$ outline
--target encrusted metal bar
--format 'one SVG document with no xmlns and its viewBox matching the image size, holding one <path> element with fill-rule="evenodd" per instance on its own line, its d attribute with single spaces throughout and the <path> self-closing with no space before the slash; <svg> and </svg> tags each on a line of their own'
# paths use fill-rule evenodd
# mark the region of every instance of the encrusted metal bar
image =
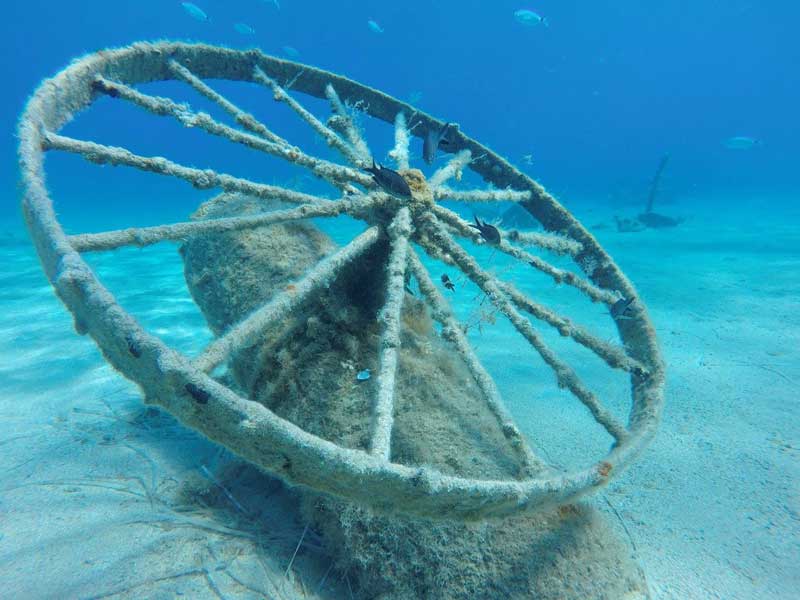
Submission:
<svg viewBox="0 0 800 600">
<path fill-rule="evenodd" d="M 375 186 L 373 179 L 368 175 L 354 169 L 308 155 L 284 140 L 275 142 L 258 135 L 254 135 L 243 132 L 219 122 L 206 113 L 194 112 L 189 105 L 176 102 L 168 98 L 154 96 L 143 93 L 130 86 L 109 80 L 99 76 L 95 79 L 104 93 L 127 100 L 158 116 L 170 116 L 177 119 L 187 128 L 199 128 L 209 133 L 283 159 L 311 170 L 314 174 L 340 188 L 349 182 L 355 182 L 367 188 Z"/>
<path fill-rule="evenodd" d="M 405 115 L 402 111 L 397 113 L 395 120 L 395 144 L 393 149 L 389 152 L 389 156 L 394 160 L 398 170 L 404 170 L 409 168 L 409 159 L 410 133 L 408 129 Z"/>
<path fill-rule="evenodd" d="M 505 282 L 497 281 L 498 287 L 504 291 L 518 308 L 527 312 L 536 318 L 545 322 L 557 329 L 562 336 L 571 338 L 594 353 L 612 367 L 641 375 L 646 375 L 648 371 L 644 365 L 627 355 L 622 347 L 609 343 L 592 334 L 586 329 L 527 297 L 511 284 Z"/>
<path fill-rule="evenodd" d="M 556 267 L 544 260 L 510 243 L 503 237 L 505 232 L 498 229 L 501 234 L 501 242 L 493 246 L 502 252 L 526 263 L 549 276 L 557 283 L 564 283 L 578 289 L 584 293 L 594 302 L 602 302 L 611 306 L 621 298 L 618 294 L 600 288 L 573 272 Z M 436 206 L 432 209 L 436 216 L 448 225 L 454 228 L 459 234 L 469 238 L 476 242 L 481 243 L 480 233 L 452 211 L 440 206 Z M 570 240 L 556 236 L 545 236 L 541 241 L 547 245 L 547 249 L 557 252 L 570 253 L 574 248 Z"/>
<path fill-rule="evenodd" d="M 313 130 L 325 140 L 327 144 L 337 149 L 350 163 L 359 168 L 366 166 L 362 163 L 359 155 L 348 143 L 318 119 L 291 96 L 273 79 L 264 73 L 260 67 L 256 66 L 253 73 L 253 79 L 257 82 L 270 88 L 273 92 L 275 100 L 284 102 L 312 127 Z"/>
<path fill-rule="evenodd" d="M 452 178 L 460 179 L 462 170 L 472 161 L 472 153 L 468 150 L 462 150 L 450 159 L 447 164 L 439 169 L 429 178 L 428 183 L 430 187 L 434 189 L 439 187 L 447 181 Z"/>
<path fill-rule="evenodd" d="M 582 291 L 594 302 L 602 302 L 612 307 L 621 298 L 617 293 L 602 289 L 571 271 L 557 268 L 541 258 L 511 244 L 507 240 L 502 240 L 498 247 L 502 251 L 507 254 L 527 263 L 536 269 L 548 275 L 557 283 L 564 283 Z"/>
<path fill-rule="evenodd" d="M 361 234 L 343 248 L 322 260 L 291 288 L 277 295 L 209 345 L 203 353 L 194 360 L 194 367 L 208 373 L 224 362 L 235 352 L 255 343 L 263 331 L 272 323 L 284 317 L 301 304 L 313 291 L 330 284 L 342 268 L 360 255 L 379 239 L 380 233 L 378 226 L 373 226 Z"/>
<path fill-rule="evenodd" d="M 551 234 L 525 233 L 524 239 L 519 240 L 523 243 L 537 246 L 557 254 L 575 256 L 582 251 L 582 245 L 576 241 L 561 235 Z M 438 219 L 451 228 L 459 235 L 470 239 L 474 242 L 481 242 L 480 233 L 465 220 L 460 217 L 457 213 L 442 206 L 436 205 L 433 210 Z M 516 240 L 517 235 L 497 227 L 503 238 Z"/>
<path fill-rule="evenodd" d="M 358 129 L 353 119 L 351 114 L 339 97 L 332 85 L 328 84 L 325 89 L 325 93 L 331 103 L 333 112 L 341 124 L 345 134 L 353 149 L 361 161 L 365 163 L 369 162 L 371 155 L 368 145 Z"/>
<path fill-rule="evenodd" d="M 473 258 L 454 242 L 443 226 L 432 213 L 422 216 L 431 239 L 445 252 L 451 256 L 455 263 L 474 283 L 480 287 L 495 306 L 510 320 L 512 324 L 534 348 L 555 373 L 559 387 L 568 389 L 585 405 L 597 422 L 603 426 L 609 434 L 619 442 L 624 441 L 628 436 L 628 431 L 611 413 L 604 408 L 594 394 L 586 388 L 572 368 L 558 357 L 544 342 L 528 321 L 515 308 L 499 286 L 495 277 L 483 270 Z"/>
<path fill-rule="evenodd" d="M 176 61 L 171 59 L 169 66 L 176 75 L 191 86 L 202 95 L 214 102 L 234 118 L 236 122 L 248 130 L 273 142 L 281 144 L 289 144 L 283 138 L 270 130 L 252 115 L 242 110 L 210 87 L 188 69 Z"/>
<path fill-rule="evenodd" d="M 44 147 L 48 150 L 55 149 L 83 155 L 86 160 L 99 164 L 126 165 L 142 170 L 175 177 L 188 181 L 196 188 L 201 189 L 220 188 L 226 191 L 235 191 L 262 198 L 270 198 L 298 204 L 314 204 L 328 201 L 326 199 L 276 186 L 255 183 L 245 179 L 218 173 L 210 169 L 202 170 L 183 166 L 162 157 L 145 157 L 135 154 L 124 148 L 114 147 L 67 137 L 50 132 L 44 132 Z"/>
<path fill-rule="evenodd" d="M 521 191 L 510 189 L 498 190 L 494 189 L 484 190 L 457 190 L 441 185 L 433 189 L 434 199 L 439 200 L 444 199 L 449 200 L 471 202 L 496 202 L 501 201 L 518 202 L 530 199 L 531 195 L 531 191 Z"/>
<path fill-rule="evenodd" d="M 392 247 L 387 267 L 388 277 L 386 302 L 379 315 L 381 326 L 380 351 L 380 370 L 378 378 L 378 393 L 373 416 L 370 453 L 390 460 L 391 435 L 394 421 L 393 416 L 398 353 L 401 343 L 401 314 L 405 292 L 405 277 L 409 245 L 409 237 L 412 231 L 410 213 L 408 207 L 403 207 L 398 212 L 388 229 Z"/>
<path fill-rule="evenodd" d="M 80 252 L 104 251 L 126 246 L 135 246 L 142 247 L 169 240 L 177 240 L 200 234 L 226 232 L 255 228 L 280 222 L 317 217 L 333 217 L 344 213 L 354 216 L 374 206 L 379 202 L 377 198 L 371 196 L 353 199 L 349 198 L 323 204 L 302 206 L 295 208 L 239 217 L 221 218 L 199 221 L 184 222 L 150 227 L 132 228 L 98 233 L 71 235 L 68 239 L 73 248 Z"/>
<path fill-rule="evenodd" d="M 529 477 L 550 470 L 549 466 L 534 453 L 503 403 L 502 398 L 492 377 L 479 361 L 448 304 L 434 284 L 425 268 L 414 250 L 410 248 L 409 259 L 412 272 L 418 283 L 420 290 L 431 308 L 433 318 L 443 326 L 442 337 L 450 341 L 464 362 L 487 401 L 489 408 L 500 424 L 504 435 L 521 455 L 525 461 Z"/>
</svg>

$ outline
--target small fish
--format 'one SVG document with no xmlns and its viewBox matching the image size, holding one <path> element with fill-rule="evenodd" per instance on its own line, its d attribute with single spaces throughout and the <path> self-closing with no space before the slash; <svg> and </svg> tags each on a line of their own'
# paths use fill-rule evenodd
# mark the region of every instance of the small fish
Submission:
<svg viewBox="0 0 800 600">
<path fill-rule="evenodd" d="M 470 224 L 470 226 L 478 230 L 482 238 L 489 243 L 495 245 L 501 243 L 501 236 L 499 230 L 492 225 L 485 222 L 486 221 L 481 222 L 476 215 L 475 218 L 475 224 Z"/>
<path fill-rule="evenodd" d="M 548 21 L 543 17 L 531 10 L 527 9 L 520 9 L 514 12 L 514 19 L 521 24 L 530 27 L 536 26 L 541 24 L 545 27 L 549 25 Z"/>
<path fill-rule="evenodd" d="M 365 381 L 370 379 L 371 375 L 370 369 L 365 369 L 357 373 L 356 377 L 357 381 Z"/>
<path fill-rule="evenodd" d="M 631 317 L 625 316 L 627 311 L 636 300 L 635 296 L 628 299 L 623 297 L 619 300 L 611 307 L 610 312 L 611 316 L 615 319 L 629 319 Z"/>
<path fill-rule="evenodd" d="M 412 196 L 411 190 L 405 179 L 397 172 L 381 165 L 375 163 L 373 158 L 372 166 L 362 169 L 371 174 L 375 182 L 385 191 L 400 197 L 409 198 Z"/>
<path fill-rule="evenodd" d="M 368 26 L 371 31 L 377 34 L 381 34 L 384 33 L 384 29 L 375 21 L 370 19 L 367 23 Z"/>
<path fill-rule="evenodd" d="M 209 22 L 210 20 L 207 14 L 200 8 L 196 5 L 190 2 L 182 2 L 181 5 L 186 12 L 192 17 L 197 20 L 203 22 Z"/>
<path fill-rule="evenodd" d="M 528 165 L 532 165 L 534 161 L 533 156 L 532 154 L 527 154 L 522 156 L 522 160 L 523 164 Z"/>
<path fill-rule="evenodd" d="M 291 46 L 286 45 L 281 47 L 284 54 L 290 58 L 295 59 L 299 57 L 300 53 L 297 49 Z"/>
<path fill-rule="evenodd" d="M 255 35 L 255 30 L 247 24 L 241 23 L 236 23 L 233 28 L 239 33 L 243 35 Z"/>
<path fill-rule="evenodd" d="M 442 274 L 441 276 L 441 280 L 446 289 L 450 290 L 451 291 L 455 291 L 455 286 L 453 282 L 452 282 L 447 274 Z"/>
<path fill-rule="evenodd" d="M 433 163 L 436 157 L 436 152 L 443 140 L 446 140 L 446 136 L 453 124 L 451 123 L 447 123 L 439 129 L 430 129 L 427 133 L 423 142 L 423 159 L 429 165 Z"/>
<path fill-rule="evenodd" d="M 733 150 L 748 150 L 761 143 L 757 140 L 748 136 L 736 136 L 726 139 L 724 143 L 726 148 Z"/>
<path fill-rule="evenodd" d="M 274 5 L 277 10 L 280 10 L 280 5 L 278 0 L 264 0 L 265 2 L 266 3 Z"/>
</svg>

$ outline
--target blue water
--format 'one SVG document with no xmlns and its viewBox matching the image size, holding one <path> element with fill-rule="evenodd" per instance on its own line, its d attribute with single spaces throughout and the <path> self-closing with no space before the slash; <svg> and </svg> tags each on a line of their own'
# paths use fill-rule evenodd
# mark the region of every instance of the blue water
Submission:
<svg viewBox="0 0 800 600">
<path fill-rule="evenodd" d="M 332 70 L 414 103 L 438 118 L 453 122 L 542 183 L 595 234 L 635 284 L 650 310 L 668 366 L 667 411 L 653 447 L 607 492 L 636 547 L 654 599 L 795 599 L 800 581 L 800 406 L 800 274 L 800 120 L 799 41 L 800 4 L 783 0 L 758 3 L 743 0 L 656 3 L 547 1 L 526 6 L 513 2 L 334 2 L 281 0 L 279 9 L 265 0 L 197 0 L 211 22 L 196 21 L 175 1 L 53 3 L 36 0 L 6 2 L 0 24 L 0 107 L 7 133 L 0 140 L 0 397 L 0 445 L 9 457 L 0 468 L 0 598 L 73 598 L 113 591 L 129 557 L 103 563 L 104 549 L 118 541 L 106 526 L 91 544 L 75 523 L 95 528 L 94 512 L 123 513 L 96 485 L 124 473 L 140 473 L 126 497 L 143 498 L 224 459 L 212 444 L 170 422 L 147 423 L 137 391 L 109 368 L 91 341 L 75 335 L 70 317 L 47 284 L 20 219 L 14 123 L 38 82 L 87 52 L 141 40 L 201 41 L 285 56 L 287 45 L 299 52 L 296 60 Z M 211 194 L 155 175 L 92 165 L 75 156 L 53 155 L 47 162 L 48 184 L 60 222 L 69 233 L 180 221 Z M 330 191 L 287 166 L 104 97 L 63 133 L 189 164 L 317 193 Z M 87 261 L 120 302 L 151 332 L 181 351 L 194 356 L 212 337 L 185 287 L 180 257 L 170 243 L 154 247 L 87 256 Z M 509 327 L 499 324 L 471 336 L 523 430 L 569 461 L 598 444 L 591 428 L 576 431 L 565 425 L 580 417 L 578 408 L 531 402 L 538 373 L 514 359 L 526 350 Z M 258 96 L 247 86 L 221 83 L 216 85 L 243 107 L 277 123 L 278 133 L 312 153 L 334 157 L 298 120 L 284 118 L 267 93 Z M 687 219 L 673 230 L 618 234 L 611 218 L 639 214 L 659 159 L 671 155 L 656 202 L 657 211 Z M 602 328 L 603 317 L 565 292 L 548 290 L 542 294 Z M 183 86 L 172 83 L 142 87 L 210 111 L 213 107 Z M 383 158 L 393 142 L 390 126 L 365 125 L 374 154 Z M 514 11 L 525 6 L 547 17 L 548 26 L 527 27 L 514 20 Z M 625 390 L 599 379 L 613 409 L 625 412 Z M 725 140 L 744 135 L 758 142 L 747 150 L 729 149 Z M 213 585 L 185 588 L 188 597 L 215 597 Z M 48 578 L 34 578 L 38 563 L 49 560 L 58 567 Z M 455 300 L 461 317 L 471 315 L 473 294 Z M 81 495 L 48 483 L 67 477 Z M 291 531 L 275 543 L 292 555 Z M 256 32 L 245 36 L 233 28 L 239 22 Z M 506 265 L 495 256 L 484 256 L 499 270 Z M 376 34 L 366 23 L 372 18 L 384 31 Z M 326 105 L 309 102 L 321 117 Z M 420 143 L 411 146 L 420 167 Z"/>
</svg>

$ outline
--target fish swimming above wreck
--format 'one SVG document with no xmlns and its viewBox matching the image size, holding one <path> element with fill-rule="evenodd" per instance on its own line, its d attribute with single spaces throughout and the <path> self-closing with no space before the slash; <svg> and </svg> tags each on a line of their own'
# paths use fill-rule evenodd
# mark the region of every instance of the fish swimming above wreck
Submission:
<svg viewBox="0 0 800 600">
<path fill-rule="evenodd" d="M 494 226 L 484 221 L 481 221 L 476 215 L 474 218 L 476 224 L 470 224 L 470 227 L 477 229 L 484 240 L 490 244 L 495 245 L 501 243 L 501 236 L 499 230 Z"/>
<path fill-rule="evenodd" d="M 189 2 L 182 2 L 181 5 L 187 14 L 188 14 L 196 20 L 202 22 L 210 22 L 210 19 L 206 13 L 201 8 L 194 4 Z"/>
<path fill-rule="evenodd" d="M 397 196 L 409 199 L 412 195 L 410 187 L 404 178 L 396 171 L 375 163 L 373 158 L 371 167 L 364 168 L 363 170 L 373 175 L 373 179 L 384 191 Z"/>
<path fill-rule="evenodd" d="M 547 27 L 549 24 L 546 19 L 534 11 L 529 9 L 520 9 L 514 12 L 514 17 L 517 22 L 528 27 L 533 27 L 540 25 Z"/>
</svg>

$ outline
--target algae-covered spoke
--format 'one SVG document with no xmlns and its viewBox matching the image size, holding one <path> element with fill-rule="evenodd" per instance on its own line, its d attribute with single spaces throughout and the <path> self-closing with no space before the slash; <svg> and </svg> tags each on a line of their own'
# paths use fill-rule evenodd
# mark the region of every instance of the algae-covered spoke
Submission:
<svg viewBox="0 0 800 600">
<path fill-rule="evenodd" d="M 356 198 L 348 198 L 316 205 L 305 205 L 295 208 L 238 217 L 230 217 L 178 223 L 148 227 L 122 229 L 97 233 L 72 235 L 68 239 L 73 248 L 79 252 L 105 251 L 127 246 L 135 246 L 142 247 L 170 240 L 181 240 L 198 234 L 229 232 L 250 229 L 287 221 L 319 217 L 333 217 L 343 214 L 358 216 L 380 202 L 374 197 L 362 197 Z"/>
<path fill-rule="evenodd" d="M 173 117 L 182 123 L 186 128 L 199 128 L 211 134 L 268 154 L 309 169 L 317 176 L 340 188 L 352 181 L 366 187 L 375 187 L 371 177 L 354 169 L 308 155 L 296 147 L 291 146 L 284 140 L 277 142 L 266 139 L 260 135 L 249 134 L 219 122 L 206 113 L 194 112 L 187 104 L 177 103 L 170 99 L 145 94 L 129 86 L 98 76 L 95 80 L 97 89 L 111 96 L 129 101 L 156 115 Z"/>
<path fill-rule="evenodd" d="M 507 231 L 505 237 L 509 240 L 521 245 L 536 246 L 553 252 L 562 255 L 569 255 L 575 258 L 583 249 L 583 245 L 579 242 L 564 235 L 521 231 L 515 229 Z"/>
<path fill-rule="evenodd" d="M 613 368 L 642 375 L 647 372 L 646 367 L 638 361 L 628 356 L 624 348 L 608 342 L 592 334 L 588 330 L 527 297 L 511 284 L 506 282 L 498 281 L 498 287 L 504 292 L 518 308 L 547 323 L 555 328 L 562 336 L 571 338 L 577 343 L 589 349 Z"/>
<path fill-rule="evenodd" d="M 556 267 L 543 259 L 520 248 L 508 241 L 509 234 L 496 227 L 490 226 L 499 236 L 499 240 L 492 244 L 494 248 L 525 263 L 549 276 L 557 283 L 564 283 L 578 289 L 584 293 L 594 302 L 602 302 L 610 306 L 614 305 L 620 298 L 617 293 L 601 289 L 590 281 L 573 272 Z M 458 234 L 476 241 L 480 241 L 482 232 L 476 229 L 452 211 L 438 205 L 433 207 L 433 213 L 446 225 L 455 230 Z M 559 253 L 571 254 L 575 248 L 574 241 L 558 236 L 544 236 L 538 239 L 526 238 L 531 242 L 537 241 L 546 249 Z"/>
<path fill-rule="evenodd" d="M 312 292 L 330 284 L 342 268 L 363 253 L 379 239 L 380 234 L 378 226 L 373 226 L 365 231 L 340 250 L 322 260 L 299 281 L 290 288 L 282 292 L 254 311 L 219 338 L 212 342 L 194 362 L 195 367 L 203 371 L 209 372 L 232 356 L 236 352 L 255 343 L 264 330 L 272 324 L 285 317 L 300 305 Z"/>
<path fill-rule="evenodd" d="M 171 59 L 168 64 L 173 73 L 186 82 L 202 95 L 219 105 L 222 109 L 233 117 L 235 121 L 246 129 L 276 143 L 289 145 L 287 141 L 270 130 L 252 115 L 242 110 L 210 87 L 188 69 L 176 61 Z"/>
<path fill-rule="evenodd" d="M 472 159 L 472 153 L 468 150 L 462 150 L 450 159 L 447 164 L 439 169 L 432 175 L 428 181 L 429 186 L 434 189 L 440 186 L 452 178 L 460 179 L 463 169 L 468 166 Z"/>
<path fill-rule="evenodd" d="M 332 118 L 338 126 L 337 128 L 343 132 L 359 159 L 365 164 L 369 162 L 371 155 L 369 148 L 366 142 L 353 119 L 352 114 L 341 100 L 332 85 L 328 84 L 325 89 L 325 93 L 331 103 L 334 114 Z"/>
<path fill-rule="evenodd" d="M 255 197 L 279 200 L 299 204 L 316 204 L 330 201 L 323 198 L 272 185 L 254 183 L 246 179 L 218 173 L 210 169 L 202 170 L 184 166 L 162 157 L 146 157 L 135 154 L 124 148 L 109 146 L 75 139 L 48 132 L 44 134 L 45 150 L 60 150 L 82 155 L 86 160 L 99 164 L 124 165 L 155 173 L 176 177 L 189 182 L 196 188 L 201 189 L 220 188 L 224 190 L 244 193 Z"/>
<path fill-rule="evenodd" d="M 579 242 L 557 234 L 525 233 L 522 243 L 537 246 L 560 255 L 566 255 L 575 256 L 584 248 Z M 441 205 L 435 205 L 432 210 L 438 219 L 449 228 L 462 237 L 466 237 L 477 243 L 481 238 L 480 232 L 467 221 L 463 219 L 455 212 Z M 502 239 L 517 241 L 516 237 L 524 235 L 519 232 L 512 232 L 496 227 Z M 503 247 L 498 248 L 503 251 Z"/>
<path fill-rule="evenodd" d="M 549 276 L 557 283 L 564 283 L 578 289 L 588 296 L 594 302 L 602 302 L 612 307 L 621 298 L 617 293 L 599 288 L 588 280 L 571 271 L 558 268 L 544 260 L 502 239 L 499 249 L 503 252 L 526 263 Z"/>
<path fill-rule="evenodd" d="M 405 278 L 411 230 L 410 211 L 406 206 L 399 210 L 388 228 L 388 232 L 391 242 L 391 250 L 387 267 L 388 276 L 386 301 L 379 315 L 379 321 L 381 325 L 380 350 L 380 369 L 378 379 L 378 391 L 373 416 L 370 452 L 389 461 L 390 456 L 391 436 L 393 425 L 393 418 L 398 352 L 401 342 L 401 314 L 405 292 Z"/>
<path fill-rule="evenodd" d="M 502 189 L 504 190 L 493 189 L 457 190 L 441 185 L 433 189 L 434 199 L 439 200 L 444 199 L 456 201 L 473 202 L 498 202 L 502 201 L 513 202 L 518 202 L 530 199 L 531 195 L 531 191 L 522 191 L 510 189 Z"/>
<path fill-rule="evenodd" d="M 404 170 L 409 168 L 409 158 L 410 136 L 404 112 L 398 112 L 395 118 L 395 144 L 393 148 L 389 153 L 389 157 L 393 159 L 398 170 Z"/>
<path fill-rule="evenodd" d="M 451 342 L 467 367 L 485 398 L 491 411 L 501 425 L 503 433 L 521 455 L 525 462 L 530 475 L 550 470 L 547 464 L 535 454 L 518 428 L 503 402 L 494 380 L 478 359 L 447 302 L 436 287 L 414 250 L 409 249 L 409 263 L 420 290 L 431 308 L 433 318 L 443 326 L 442 336 Z"/>
<path fill-rule="evenodd" d="M 531 344 L 547 365 L 552 368 L 556 376 L 559 387 L 568 389 L 585 405 L 597 422 L 603 426 L 609 434 L 618 441 L 627 439 L 628 431 L 600 402 L 597 398 L 581 381 L 573 369 L 556 355 L 545 343 L 526 318 L 518 312 L 499 286 L 496 278 L 481 268 L 475 260 L 462 248 L 454 242 L 441 223 L 431 213 L 422 217 L 430 240 L 439 246 L 439 250 L 448 254 L 465 275 L 483 291 L 499 311 L 503 313 L 526 340 Z"/>
<path fill-rule="evenodd" d="M 349 143 L 341 138 L 338 134 L 323 123 L 291 96 L 273 79 L 264 73 L 260 67 L 256 66 L 253 72 L 253 80 L 272 89 L 275 100 L 284 102 L 312 127 L 315 132 L 322 137 L 327 144 L 337 149 L 347 161 L 358 168 L 365 166 L 357 152 L 351 147 Z"/>
</svg>

